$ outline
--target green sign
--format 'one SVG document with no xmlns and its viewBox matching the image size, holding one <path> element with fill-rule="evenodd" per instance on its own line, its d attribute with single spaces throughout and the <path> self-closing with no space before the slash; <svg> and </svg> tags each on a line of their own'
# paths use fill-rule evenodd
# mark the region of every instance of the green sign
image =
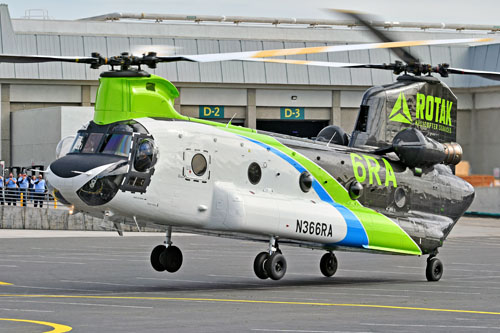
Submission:
<svg viewBox="0 0 500 333">
<path fill-rule="evenodd" d="M 200 105 L 199 108 L 199 118 L 224 118 L 224 106 L 204 106 Z"/>
<path fill-rule="evenodd" d="M 305 108 L 301 107 L 281 107 L 280 110 L 280 119 L 293 120 L 301 120 L 305 119 Z"/>
</svg>

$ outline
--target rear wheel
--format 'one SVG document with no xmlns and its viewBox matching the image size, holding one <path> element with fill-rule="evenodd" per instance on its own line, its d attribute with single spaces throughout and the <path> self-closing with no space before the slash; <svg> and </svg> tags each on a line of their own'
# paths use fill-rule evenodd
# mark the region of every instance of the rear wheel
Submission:
<svg viewBox="0 0 500 333">
<path fill-rule="evenodd" d="M 333 276 L 336 272 L 337 271 L 338 263 L 336 256 L 331 252 L 327 252 L 329 253 L 324 254 L 321 259 L 320 262 L 320 268 L 321 272 L 325 277 L 329 277 Z"/>
<path fill-rule="evenodd" d="M 426 275 L 427 280 L 432 282 L 440 280 L 442 276 L 444 269 L 442 262 L 437 258 L 436 257 L 432 257 L 427 260 Z"/>
<path fill-rule="evenodd" d="M 179 270 L 182 264 L 183 260 L 183 256 L 181 251 L 178 247 L 174 246 L 169 246 L 165 251 L 161 253 L 159 259 L 160 263 L 164 266 L 165 270 L 171 273 L 173 273 Z"/>
</svg>

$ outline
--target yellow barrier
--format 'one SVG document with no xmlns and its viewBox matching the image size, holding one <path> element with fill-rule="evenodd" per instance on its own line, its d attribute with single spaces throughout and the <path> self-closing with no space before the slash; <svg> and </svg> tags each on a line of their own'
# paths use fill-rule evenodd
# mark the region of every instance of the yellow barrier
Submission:
<svg viewBox="0 0 500 333">
<path fill-rule="evenodd" d="M 23 207 L 23 203 L 24 193 L 21 192 L 20 195 L 20 206 Z"/>
</svg>

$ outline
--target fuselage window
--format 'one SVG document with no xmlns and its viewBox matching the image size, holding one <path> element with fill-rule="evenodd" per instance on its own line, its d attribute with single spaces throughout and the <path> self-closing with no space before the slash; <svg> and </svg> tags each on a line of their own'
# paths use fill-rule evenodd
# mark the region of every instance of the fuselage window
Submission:
<svg viewBox="0 0 500 333">
<path fill-rule="evenodd" d="M 110 154 L 127 157 L 129 153 L 131 142 L 131 135 L 121 134 L 112 134 L 107 136 L 106 141 L 103 146 L 102 151 L 103 154 Z"/>
<path fill-rule="evenodd" d="M 255 162 L 252 162 L 249 167 L 248 170 L 248 178 L 250 182 L 254 185 L 258 184 L 260 182 L 262 174 L 262 172 L 261 168 L 259 164 Z"/>
<path fill-rule="evenodd" d="M 203 154 L 198 153 L 193 156 L 191 163 L 191 168 L 195 175 L 200 177 L 204 175 L 207 169 L 207 161 Z"/>
<path fill-rule="evenodd" d="M 99 145 L 104 134 L 102 133 L 91 133 L 88 137 L 86 141 L 85 145 L 82 151 L 80 152 L 85 153 L 96 153 L 98 150 Z"/>
</svg>

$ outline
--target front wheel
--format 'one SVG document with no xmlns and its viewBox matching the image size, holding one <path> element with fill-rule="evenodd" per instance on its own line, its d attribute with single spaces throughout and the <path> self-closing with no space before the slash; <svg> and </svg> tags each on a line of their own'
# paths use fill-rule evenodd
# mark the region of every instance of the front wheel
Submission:
<svg viewBox="0 0 500 333">
<path fill-rule="evenodd" d="M 267 273 L 271 279 L 276 280 L 280 280 L 285 275 L 287 267 L 287 263 L 285 258 L 281 253 L 275 252 L 268 258 L 264 265 L 264 267 Z"/>
<path fill-rule="evenodd" d="M 159 259 L 161 263 L 164 267 L 167 272 L 173 273 L 179 270 L 182 264 L 183 260 L 183 256 L 181 251 L 178 247 L 174 246 L 169 246 L 165 251 L 161 253 Z"/>
<path fill-rule="evenodd" d="M 256 257 L 254 261 L 254 266 L 253 266 L 255 274 L 257 277 L 264 280 L 268 278 L 269 276 L 266 271 L 264 267 L 265 262 L 268 260 L 269 256 L 270 255 L 266 252 L 260 252 Z"/>
</svg>

